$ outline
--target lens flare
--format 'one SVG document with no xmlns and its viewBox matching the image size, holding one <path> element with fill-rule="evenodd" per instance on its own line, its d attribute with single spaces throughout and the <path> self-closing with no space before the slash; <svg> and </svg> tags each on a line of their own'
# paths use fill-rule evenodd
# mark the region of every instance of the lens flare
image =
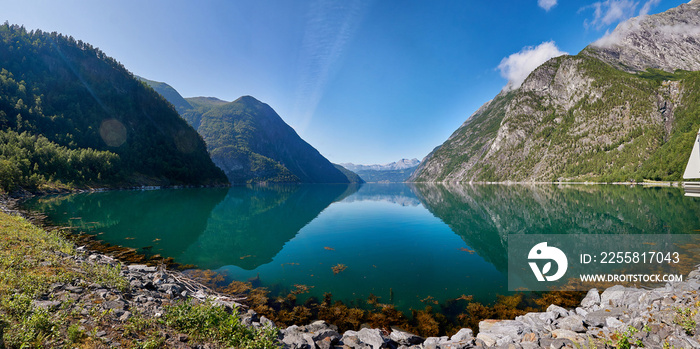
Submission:
<svg viewBox="0 0 700 349">
<path fill-rule="evenodd" d="M 108 146 L 113 147 L 118 147 L 122 145 L 126 140 L 127 136 L 127 131 L 124 125 L 119 121 L 115 119 L 105 119 L 101 124 L 99 129 L 100 135 L 103 140 Z"/>
</svg>

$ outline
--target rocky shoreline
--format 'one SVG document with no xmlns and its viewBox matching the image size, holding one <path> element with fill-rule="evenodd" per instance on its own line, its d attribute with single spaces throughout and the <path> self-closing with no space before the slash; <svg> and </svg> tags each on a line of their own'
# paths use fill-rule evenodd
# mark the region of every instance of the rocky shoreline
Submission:
<svg viewBox="0 0 700 349">
<path fill-rule="evenodd" d="M 442 348 L 458 349 L 465 348 L 556 348 L 629 348 L 633 347 L 656 348 L 700 348 L 700 317 L 698 310 L 700 303 L 700 268 L 690 273 L 685 281 L 654 289 L 627 288 L 622 286 L 610 287 L 601 293 L 596 289 L 591 289 L 578 307 L 568 310 L 552 304 L 545 312 L 529 313 L 512 320 L 486 320 L 479 322 L 479 334 L 474 336 L 471 329 L 463 329 L 451 337 L 435 337 L 423 338 L 395 329 L 388 333 L 382 330 L 365 328 L 359 331 L 346 331 L 342 336 L 321 321 L 302 327 L 293 326 L 281 331 L 281 339 L 287 348 L 411 348 L 415 349 Z"/>
<path fill-rule="evenodd" d="M 566 309 L 553 305 L 544 312 L 527 314 L 511 320 L 486 320 L 479 322 L 478 336 L 470 329 L 463 329 L 451 337 L 435 337 L 423 338 L 395 328 L 391 330 L 366 328 L 339 334 L 336 327 L 321 320 L 304 326 L 292 326 L 278 330 L 280 345 L 286 348 L 351 348 L 355 349 L 380 348 L 540 348 L 623 347 L 627 345 L 650 348 L 700 348 L 700 334 L 698 308 L 700 304 L 700 268 L 689 274 L 684 281 L 653 289 L 626 288 L 622 286 L 614 286 L 602 292 L 592 288 L 577 309 Z M 107 312 L 113 321 L 125 322 L 136 312 L 144 316 L 158 318 L 162 316 L 166 306 L 183 299 L 207 300 L 229 309 L 238 306 L 242 324 L 253 327 L 275 327 L 271 321 L 240 304 L 241 300 L 223 296 L 189 279 L 179 272 L 145 265 L 125 265 L 110 257 L 79 248 L 76 256 L 61 256 L 74 259 L 78 263 L 101 264 L 121 268 L 120 276 L 129 282 L 128 290 L 110 289 L 97 284 L 86 285 L 80 279 L 68 284 L 52 284 L 48 294 L 34 302 L 35 306 L 50 310 L 63 306 L 67 301 L 82 308 L 75 311 L 86 313 L 95 306 Z M 166 339 L 167 347 L 188 348 L 186 335 L 182 335 Z M 117 344 L 119 333 L 100 332 L 95 335 L 107 345 Z M 89 328 L 91 320 L 85 320 L 83 324 Z"/>
</svg>

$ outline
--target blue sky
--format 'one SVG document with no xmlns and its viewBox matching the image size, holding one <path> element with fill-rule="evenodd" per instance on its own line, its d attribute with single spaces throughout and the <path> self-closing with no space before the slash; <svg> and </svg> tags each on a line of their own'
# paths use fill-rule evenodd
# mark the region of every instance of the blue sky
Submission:
<svg viewBox="0 0 700 349">
<path fill-rule="evenodd" d="M 625 0 L 581 1 L 577 0 L 445 1 L 380 0 L 372 1 L 261 1 L 188 1 L 172 0 L 68 1 L 0 0 L 0 20 L 34 29 L 59 32 L 90 43 L 119 61 L 134 74 L 170 84 L 185 97 L 212 96 L 231 101 L 243 95 L 251 95 L 268 104 L 307 141 L 333 162 L 352 162 L 360 164 L 386 163 L 405 158 L 422 158 L 443 142 L 481 105 L 492 98 L 509 83 L 517 85 L 539 61 L 564 53 L 575 54 L 629 17 L 661 12 L 685 2 L 673 0 Z"/>
</svg>

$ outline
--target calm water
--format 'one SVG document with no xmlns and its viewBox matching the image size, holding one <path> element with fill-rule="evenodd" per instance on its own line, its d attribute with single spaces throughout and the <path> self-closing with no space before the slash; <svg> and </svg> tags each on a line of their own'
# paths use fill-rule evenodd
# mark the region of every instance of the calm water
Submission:
<svg viewBox="0 0 700 349">
<path fill-rule="evenodd" d="M 700 226 L 700 199 L 684 197 L 681 189 L 614 186 L 507 186 L 503 185 L 463 186 L 384 184 L 367 184 L 360 187 L 341 185 L 312 185 L 104 192 L 40 198 L 24 203 L 24 208 L 44 212 L 53 223 L 76 227 L 107 242 L 173 258 L 178 262 L 225 273 L 229 279 L 245 280 L 257 277 L 262 285 L 280 292 L 289 291 L 296 283 L 311 287 L 311 295 L 319 297 L 330 291 L 336 300 L 351 302 L 373 294 L 403 310 L 423 308 L 427 297 L 440 301 L 456 298 L 463 294 L 474 296 L 476 300 L 490 302 L 499 294 L 507 294 L 507 235 L 514 233 L 539 234 L 667 234 L 697 233 Z M 348 269 L 336 275 L 331 268 L 343 263 Z"/>
</svg>

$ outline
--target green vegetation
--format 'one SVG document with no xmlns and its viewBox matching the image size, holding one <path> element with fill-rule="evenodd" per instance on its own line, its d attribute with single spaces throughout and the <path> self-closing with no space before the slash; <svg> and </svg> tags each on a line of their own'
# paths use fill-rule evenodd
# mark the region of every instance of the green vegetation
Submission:
<svg viewBox="0 0 700 349">
<path fill-rule="evenodd" d="M 201 138 L 160 95 L 137 80 L 120 64 L 89 44 L 55 33 L 45 33 L 39 30 L 28 32 L 22 27 L 6 24 L 0 26 L 0 55 L 3 59 L 0 68 L 0 146 L 2 150 L 0 165 L 2 189 L 6 191 L 21 187 L 33 190 L 54 186 L 114 186 L 192 184 L 226 184 L 225 176 L 211 161 Z M 39 143 L 36 147 L 29 144 L 32 139 Z"/>
<path fill-rule="evenodd" d="M 0 189 L 8 193 L 21 187 L 33 191 L 45 189 L 49 187 L 70 187 L 78 185 L 106 183 L 104 179 L 113 178 L 118 171 L 119 156 L 109 151 L 98 151 L 91 149 L 71 149 L 60 146 L 40 135 L 31 135 L 27 132 L 18 133 L 12 130 L 0 130 Z"/>
<path fill-rule="evenodd" d="M 417 166 L 411 168 L 392 170 L 358 170 L 357 175 L 367 182 L 379 182 L 400 183 L 405 182 L 417 168 Z"/>
<path fill-rule="evenodd" d="M 160 94 L 175 107 L 175 108 L 181 115 L 192 108 L 192 105 L 185 100 L 176 90 L 167 84 L 162 82 L 158 82 L 150 80 L 138 76 L 134 76 L 139 80 L 146 83 L 146 85 L 150 86 Z"/>
<path fill-rule="evenodd" d="M 413 179 L 417 181 L 469 180 L 486 181 L 551 181 L 566 180 L 603 182 L 657 180 L 673 181 L 681 179 L 697 131 L 700 127 L 700 72 L 677 71 L 672 73 L 652 69 L 635 74 L 624 72 L 588 55 L 581 54 L 576 56 L 563 56 L 550 60 L 532 73 L 529 79 L 550 86 L 548 91 L 517 89 L 506 94 L 501 93 L 484 109 L 476 113 L 441 146 L 435 150 Z M 587 86 L 576 91 L 576 100 L 566 92 L 558 75 L 563 70 L 580 76 L 573 78 L 586 82 Z"/>
<path fill-rule="evenodd" d="M 233 183 L 266 181 L 273 182 L 336 183 L 349 183 L 348 178 L 312 147 L 300 138 L 292 128 L 288 126 L 272 108 L 250 96 L 244 96 L 231 103 L 214 105 L 200 117 L 201 123 L 197 130 L 205 140 L 215 162 L 221 166 Z"/>
<path fill-rule="evenodd" d="M 221 307 L 208 303 L 180 302 L 167 307 L 162 319 L 144 316 L 132 309 L 135 313 L 126 321 L 118 321 L 109 310 L 103 311 L 100 307 L 67 298 L 54 298 L 48 300 L 57 301 L 55 307 L 42 307 L 36 302 L 48 294 L 49 288 L 55 283 L 72 284 L 86 288 L 91 284 L 96 283 L 108 288 L 128 292 L 129 282 L 119 275 L 120 267 L 86 262 L 81 263 L 71 258 L 65 258 L 76 254 L 74 245 L 55 232 L 47 232 L 31 224 L 22 218 L 0 213 L 0 345 L 9 348 L 39 348 L 43 347 L 60 348 L 95 348 L 106 346 L 96 334 L 101 331 L 114 334 L 123 348 L 163 348 L 167 346 L 166 338 L 175 338 L 178 333 L 188 333 L 192 345 L 208 343 L 214 347 L 261 348 L 277 348 L 276 331 L 268 328 L 254 329 L 245 327 L 239 321 L 236 311 L 228 313 Z"/>
<path fill-rule="evenodd" d="M 164 317 L 164 323 L 179 331 L 186 333 L 198 341 L 212 341 L 229 347 L 254 349 L 263 348 L 274 348 L 278 347 L 276 342 L 277 330 L 269 327 L 256 329 L 245 326 L 241 323 L 236 309 L 230 314 L 226 312 L 224 308 L 208 303 L 198 304 L 188 301 L 169 307 Z"/>
<path fill-rule="evenodd" d="M 692 336 L 694 335 L 697 325 L 695 320 L 695 316 L 698 311 L 697 303 L 694 308 L 676 308 L 677 313 L 674 319 L 674 323 L 680 325 L 681 327 L 687 335 Z"/>
<path fill-rule="evenodd" d="M 619 349 L 629 349 L 633 346 L 637 348 L 643 348 L 644 346 L 641 339 L 637 339 L 633 338 L 634 334 L 638 333 L 639 330 L 631 326 L 627 330 L 622 332 L 616 331 L 612 336 L 611 340 L 606 341 L 606 345 L 607 344 Z"/>
<path fill-rule="evenodd" d="M 295 133 L 271 107 L 250 96 L 243 96 L 232 102 L 227 102 L 211 97 L 199 97 L 183 99 L 174 89 L 166 84 L 143 80 L 176 106 L 184 119 L 198 131 L 205 141 L 213 161 L 225 172 L 231 183 L 238 184 L 264 182 L 287 183 L 348 183 L 356 180 L 355 175 L 346 173 L 331 163 Z"/>
</svg>

